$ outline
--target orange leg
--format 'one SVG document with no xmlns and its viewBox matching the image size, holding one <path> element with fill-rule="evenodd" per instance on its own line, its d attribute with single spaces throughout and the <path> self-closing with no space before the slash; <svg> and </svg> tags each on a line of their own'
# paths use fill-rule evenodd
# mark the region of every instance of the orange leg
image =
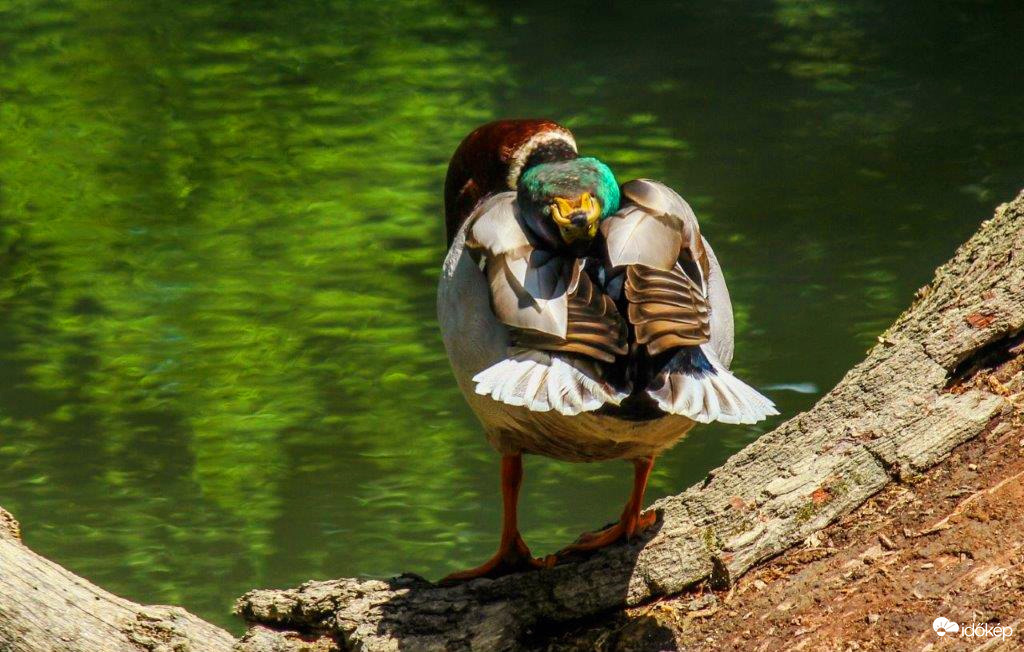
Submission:
<svg viewBox="0 0 1024 652">
<path fill-rule="evenodd" d="M 441 580 L 442 585 L 483 577 L 493 577 L 533 569 L 550 567 L 554 561 L 553 556 L 543 560 L 533 558 L 518 530 L 517 519 L 518 498 L 523 476 L 522 455 L 503 455 L 501 463 L 501 484 L 503 499 L 503 522 L 500 542 L 498 550 L 488 561 L 478 567 L 450 574 Z"/>
<path fill-rule="evenodd" d="M 576 542 L 564 549 L 562 553 L 593 550 L 604 547 L 619 541 L 630 539 L 655 523 L 657 516 L 655 512 L 642 513 L 644 495 L 649 476 L 654 464 L 654 457 L 646 457 L 633 460 L 634 466 L 634 482 L 631 494 L 618 523 L 596 532 L 583 534 Z"/>
</svg>

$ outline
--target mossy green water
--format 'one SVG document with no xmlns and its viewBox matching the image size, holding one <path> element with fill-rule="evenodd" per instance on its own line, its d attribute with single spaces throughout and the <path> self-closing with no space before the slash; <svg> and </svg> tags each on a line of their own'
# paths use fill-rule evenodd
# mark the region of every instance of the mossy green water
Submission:
<svg viewBox="0 0 1024 652">
<path fill-rule="evenodd" d="M 609 162 L 621 180 L 643 175 L 670 182 L 693 204 L 727 271 L 737 309 L 737 368 L 792 416 L 840 377 L 980 220 L 1021 185 L 1024 96 L 1019 80 L 1021 11 L 1008 1 L 940 8 L 924 2 L 653 3 L 598 14 L 576 5 L 409 2 L 0 2 L 0 503 L 22 519 L 28 544 L 71 569 L 135 601 L 181 604 L 213 621 L 231 625 L 230 602 L 246 589 L 351 574 L 385 575 L 409 569 L 432 577 L 483 559 L 495 544 L 499 514 L 495 461 L 450 377 L 434 318 L 433 295 L 443 249 L 441 194 L 446 158 L 470 128 L 493 117 L 544 115 L 571 125 L 586 152 Z M 537 553 L 549 551 L 616 516 L 630 480 L 622 464 L 580 466 L 530 459 L 523 501 L 524 532 Z M 681 490 L 765 430 L 758 428 L 703 427 L 658 463 L 651 497 Z"/>
</svg>

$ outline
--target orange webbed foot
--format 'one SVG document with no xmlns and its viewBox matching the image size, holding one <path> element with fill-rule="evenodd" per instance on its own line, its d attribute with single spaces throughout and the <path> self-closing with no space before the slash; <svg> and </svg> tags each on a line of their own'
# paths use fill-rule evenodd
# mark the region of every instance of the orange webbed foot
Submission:
<svg viewBox="0 0 1024 652">
<path fill-rule="evenodd" d="M 548 568 L 552 567 L 556 560 L 555 555 L 550 555 L 544 558 L 536 558 L 532 556 L 529 549 L 520 536 L 516 535 L 514 539 L 507 544 L 502 546 L 487 562 L 477 567 L 450 574 L 440 580 L 439 585 L 450 585 L 483 577 L 494 578 L 509 574 Z"/>
<path fill-rule="evenodd" d="M 658 513 L 651 511 L 641 514 L 637 517 L 622 520 L 602 530 L 582 534 L 575 543 L 568 546 L 558 553 L 559 556 L 576 552 L 591 551 L 605 547 L 621 541 L 628 541 L 642 533 L 656 523 Z"/>
<path fill-rule="evenodd" d="M 634 459 L 634 484 L 632 492 L 618 523 L 598 531 L 581 535 L 576 542 L 557 553 L 557 558 L 575 553 L 596 550 L 624 540 L 628 541 L 653 525 L 657 519 L 657 513 L 653 511 L 642 512 L 643 497 L 649 476 L 655 462 L 653 456 Z"/>
</svg>

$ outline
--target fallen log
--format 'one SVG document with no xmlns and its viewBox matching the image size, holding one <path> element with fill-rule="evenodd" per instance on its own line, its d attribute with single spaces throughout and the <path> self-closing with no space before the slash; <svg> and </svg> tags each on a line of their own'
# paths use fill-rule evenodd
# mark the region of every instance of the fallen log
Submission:
<svg viewBox="0 0 1024 652">
<path fill-rule="evenodd" d="M 329 652 L 337 650 L 508 650 L 542 637 L 547 628 L 676 593 L 701 581 L 725 588 L 752 566 L 783 551 L 856 508 L 892 481 L 908 481 L 945 458 L 954 447 L 976 436 L 1009 407 L 1010 398 L 996 388 L 974 386 L 976 372 L 1001 364 L 1024 344 L 1024 193 L 998 210 L 917 295 L 914 305 L 882 336 L 867 357 L 809 411 L 794 417 L 732 457 L 699 485 L 655 503 L 659 522 L 645 537 L 548 570 L 441 588 L 411 574 L 387 580 L 343 579 L 308 583 L 290 590 L 253 590 L 240 598 L 235 609 L 251 626 L 240 640 L 176 607 L 143 607 L 110 594 L 31 552 L 20 542 L 15 521 L 0 509 L 0 649 L 15 652 L 54 650 L 62 652 L 188 650 L 250 652 Z"/>
<path fill-rule="evenodd" d="M 936 464 L 956 446 L 982 432 L 990 421 L 1007 407 L 1007 397 L 962 383 L 977 368 L 991 364 L 1020 343 L 1024 322 L 1024 193 L 1000 208 L 936 275 L 860 364 L 810 410 L 794 417 L 732 457 L 700 484 L 654 504 L 660 518 L 653 532 L 640 540 L 598 552 L 592 557 L 543 571 L 441 588 L 410 574 L 387 580 L 342 579 L 307 583 L 292 590 L 253 590 L 240 599 L 235 608 L 251 625 L 321 637 L 342 649 L 375 650 L 512 650 L 550 626 L 666 596 L 705 580 L 723 588 L 752 566 L 783 551 L 860 505 L 893 480 L 907 480 Z"/>
<path fill-rule="evenodd" d="M 979 387 L 997 390 L 1001 386 L 1017 394 L 1015 411 L 1002 415 L 980 435 L 957 447 L 944 461 L 907 483 L 893 482 L 862 505 L 796 546 L 744 573 L 728 591 L 710 591 L 702 584 L 668 598 L 575 623 L 526 647 L 537 652 L 637 652 L 749 650 L 780 652 L 797 648 L 812 651 L 965 649 L 1019 650 L 1024 603 L 1024 350 L 1022 346 L 1012 359 L 974 377 Z M 984 644 L 964 641 L 943 649 L 932 623 L 940 615 L 965 627 L 971 622 L 984 622 L 1002 632 Z"/>
<path fill-rule="evenodd" d="M 4 652 L 229 652 L 235 640 L 229 633 L 177 607 L 139 605 L 111 594 L 31 551 L 21 543 L 19 524 L 9 513 L 0 508 L 0 649 Z"/>
</svg>

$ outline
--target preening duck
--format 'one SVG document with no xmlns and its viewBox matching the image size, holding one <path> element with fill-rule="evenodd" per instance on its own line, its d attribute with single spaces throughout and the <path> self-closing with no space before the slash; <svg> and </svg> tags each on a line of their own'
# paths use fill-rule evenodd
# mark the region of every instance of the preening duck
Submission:
<svg viewBox="0 0 1024 652">
<path fill-rule="evenodd" d="M 448 248 L 438 292 L 438 313 L 446 349 L 460 388 L 483 425 L 489 441 L 502 456 L 503 527 L 498 552 L 482 566 L 448 576 L 448 582 L 548 566 L 557 558 L 534 559 L 518 531 L 516 514 L 524 453 L 574 462 L 622 459 L 634 462 L 634 487 L 618 523 L 601 531 L 584 535 L 565 551 L 590 551 L 633 536 L 655 522 L 654 513 L 643 513 L 643 493 L 656 456 L 676 443 L 698 422 L 754 423 L 777 413 L 772 402 L 729 372 L 733 351 L 733 319 L 730 299 L 720 266 L 689 205 L 675 191 L 655 181 L 640 178 L 620 185 L 611 169 L 596 158 L 579 156 L 575 139 L 567 129 L 548 120 L 505 120 L 482 125 L 463 140 L 451 160 L 444 189 Z"/>
</svg>

